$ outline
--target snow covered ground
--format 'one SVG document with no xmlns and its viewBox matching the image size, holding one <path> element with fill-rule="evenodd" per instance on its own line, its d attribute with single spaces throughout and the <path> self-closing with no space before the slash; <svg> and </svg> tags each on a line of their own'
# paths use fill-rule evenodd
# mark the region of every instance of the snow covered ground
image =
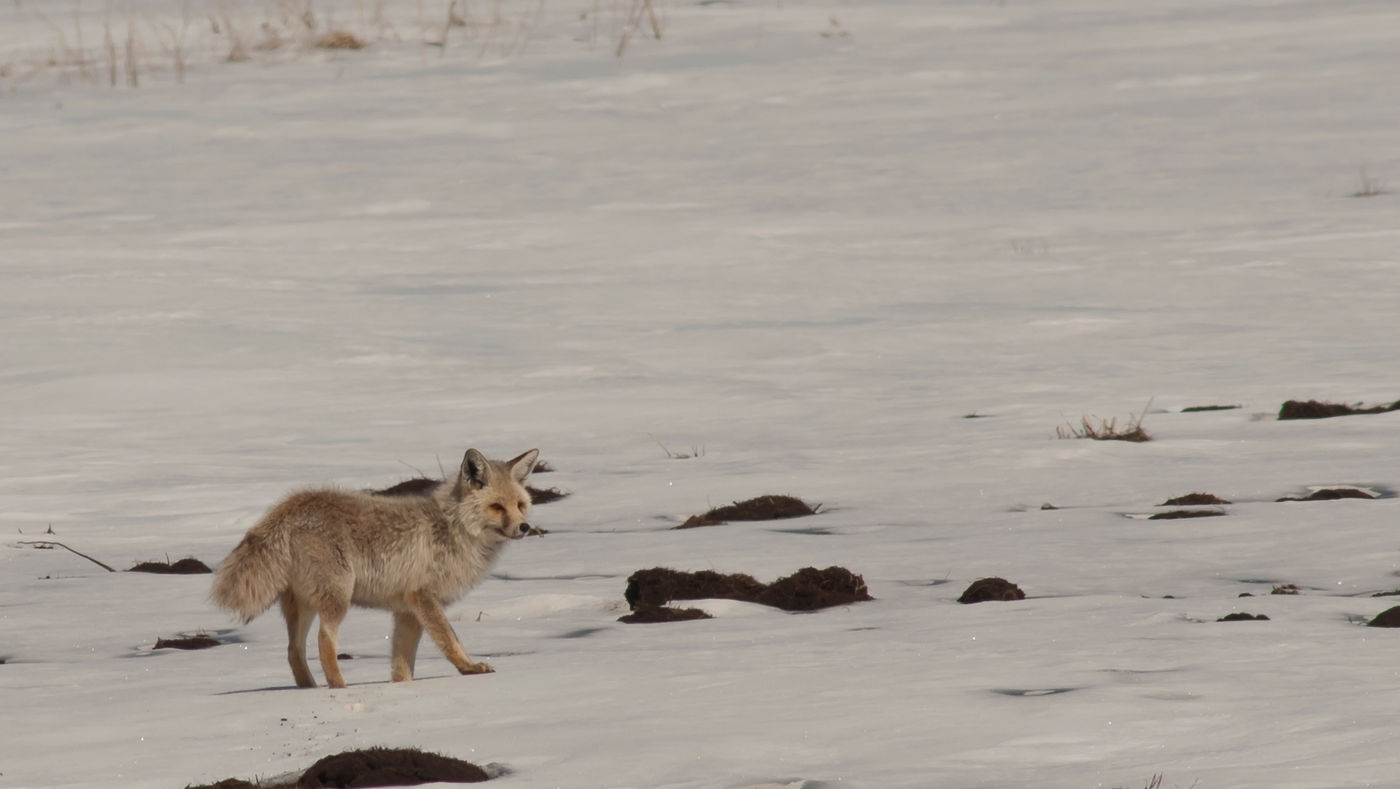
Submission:
<svg viewBox="0 0 1400 789">
<path fill-rule="evenodd" d="M 318 3 L 303 30 L 293 5 L 17 0 L 0 8 L 0 493 L 0 786 L 157 787 L 287 773 L 348 747 L 411 744 L 510 770 L 500 787 L 1138 787 L 1160 773 L 1167 788 L 1394 786 L 1400 632 L 1359 626 L 1397 601 L 1369 595 L 1400 586 L 1400 413 L 1293 423 L 1272 418 L 1286 398 L 1387 403 L 1399 398 L 1400 197 L 1352 193 L 1400 181 L 1400 7 L 1385 0 L 778 1 L 658 2 L 661 41 L 620 2 L 471 3 L 439 47 L 447 7 Z M 427 643 L 413 684 L 388 684 L 388 615 L 354 611 L 341 631 L 348 690 L 293 690 L 277 612 L 238 628 L 206 601 L 210 578 L 111 574 L 69 553 L 20 544 L 49 536 L 116 566 L 191 554 L 214 565 L 279 496 L 306 485 L 378 486 L 456 465 L 468 445 L 505 458 L 536 445 L 558 472 L 535 480 L 573 493 L 535 512 L 549 536 L 512 545 L 493 578 L 449 611 L 468 651 L 498 673 L 463 678 Z M 762 580 L 836 563 L 863 574 L 876 601 L 799 616 L 727 601 L 703 603 L 714 621 L 620 625 L 626 576 L 652 565 L 749 573 Z M 809 520 L 669 530 L 691 513 L 762 493 L 790 493 L 825 506 Z M 1126 422 L 1145 409 L 1148 444 L 1057 439 L 1055 429 L 1089 414 Z M 1226 517 L 1159 522 L 1132 518 L 1193 490 L 1229 498 Z M 964 606 L 954 601 L 972 580 L 995 574 L 1020 584 L 1029 600 Z M 1367 485 L 1387 498 L 1308 503 L 1274 502 L 1322 485 Z M 194 653 L 152 649 L 156 638 L 203 630 L 234 642 Z M 362 51 L 319 51 L 304 42 L 342 28 L 370 42 Z M 1270 616 L 1267 622 L 1216 623 L 1236 610 Z M 238 28 L 249 58 L 226 64 Z M 288 43 L 256 50 L 269 29 Z"/>
</svg>

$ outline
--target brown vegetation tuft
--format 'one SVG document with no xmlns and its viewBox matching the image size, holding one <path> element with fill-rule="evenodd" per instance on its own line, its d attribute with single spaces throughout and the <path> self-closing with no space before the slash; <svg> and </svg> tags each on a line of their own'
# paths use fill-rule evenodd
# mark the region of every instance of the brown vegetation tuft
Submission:
<svg viewBox="0 0 1400 789">
<path fill-rule="evenodd" d="M 1314 491 L 1306 496 L 1300 497 L 1283 497 L 1276 500 L 1278 502 L 1323 501 L 1328 501 L 1346 499 L 1373 499 L 1378 498 L 1369 492 L 1355 488 L 1325 488 Z"/>
<path fill-rule="evenodd" d="M 1198 493 L 1200 492 L 1168 499 L 1158 506 L 1189 506 L 1212 505 L 1224 505 L 1233 503 L 1209 493 Z"/>
<path fill-rule="evenodd" d="M 990 577 L 976 580 L 968 587 L 958 599 L 958 603 L 969 604 L 990 601 L 1013 601 L 1025 599 L 1025 594 L 1017 585 L 999 577 Z"/>
<path fill-rule="evenodd" d="M 210 574 L 213 570 L 201 561 L 192 557 L 187 557 L 172 563 L 168 561 L 150 561 L 140 562 L 130 568 L 127 572 L 140 572 L 158 574 Z"/>
<path fill-rule="evenodd" d="M 746 574 L 722 574 L 711 571 L 686 572 L 659 567 L 634 572 L 628 579 L 625 597 L 632 610 L 663 606 L 674 600 L 729 599 L 762 604 L 790 611 L 808 611 L 872 599 L 862 577 L 839 565 L 819 570 L 809 566 L 769 584 L 763 584 Z"/>
<path fill-rule="evenodd" d="M 367 43 L 350 32 L 341 30 L 329 31 L 315 42 L 315 47 L 319 49 L 336 50 L 358 50 L 366 47 Z"/>
<path fill-rule="evenodd" d="M 1216 510 L 1173 510 L 1171 511 L 1156 513 L 1150 516 L 1147 520 L 1160 520 L 1183 519 L 1206 517 L 1222 516 L 1226 514 L 1225 512 Z"/>
<path fill-rule="evenodd" d="M 702 514 L 692 516 L 675 529 L 682 529 L 718 525 L 731 521 L 763 521 L 807 516 L 816 514 L 821 505 L 814 508 L 798 498 L 784 495 L 767 495 L 712 509 Z"/>
<path fill-rule="evenodd" d="M 1281 406 L 1277 420 L 1316 419 L 1329 418 L 1339 416 L 1362 414 L 1376 414 L 1400 410 L 1400 400 L 1385 406 L 1375 406 L 1367 408 L 1338 403 L 1332 403 L 1313 400 L 1304 401 L 1288 400 Z"/>
</svg>

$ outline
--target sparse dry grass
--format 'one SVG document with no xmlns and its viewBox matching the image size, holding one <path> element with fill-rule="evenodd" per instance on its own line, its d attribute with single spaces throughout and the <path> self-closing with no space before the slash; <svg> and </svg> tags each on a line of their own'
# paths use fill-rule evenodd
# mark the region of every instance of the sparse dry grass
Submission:
<svg viewBox="0 0 1400 789">
<path fill-rule="evenodd" d="M 1389 193 L 1383 182 L 1375 179 L 1369 175 L 1365 167 L 1360 167 L 1358 177 L 1358 189 L 1349 195 L 1354 198 L 1364 198 L 1378 196 Z"/>
<path fill-rule="evenodd" d="M 1056 427 L 1057 438 L 1064 439 L 1115 440 L 1139 443 L 1152 440 L 1152 436 L 1142 427 L 1142 422 L 1151 404 L 1151 399 L 1148 404 L 1123 430 L 1118 428 L 1116 418 L 1106 419 L 1087 415 L 1081 418 L 1079 427 L 1067 421 L 1066 426 Z"/>
</svg>

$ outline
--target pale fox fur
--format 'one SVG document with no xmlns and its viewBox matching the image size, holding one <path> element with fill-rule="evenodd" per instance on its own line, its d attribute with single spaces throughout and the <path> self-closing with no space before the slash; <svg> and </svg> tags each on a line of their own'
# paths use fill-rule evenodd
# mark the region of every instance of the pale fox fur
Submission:
<svg viewBox="0 0 1400 789">
<path fill-rule="evenodd" d="M 424 629 L 461 674 L 491 673 L 489 664 L 472 661 L 463 650 L 443 610 L 485 577 L 506 544 L 529 533 L 530 495 L 522 485 L 533 469 L 539 453 L 533 449 L 509 461 L 489 461 L 476 449 L 468 449 L 459 472 L 423 496 L 389 497 L 330 489 L 302 491 L 278 503 L 246 535 L 220 567 L 213 586 L 212 601 L 238 615 L 245 623 L 279 602 L 289 633 L 288 658 L 297 686 L 315 687 L 304 650 L 313 618 L 319 615 L 318 647 L 321 667 L 330 688 L 346 687 L 337 660 L 336 631 L 352 605 L 393 611 L 391 680 L 412 680 L 418 643 Z"/>
</svg>

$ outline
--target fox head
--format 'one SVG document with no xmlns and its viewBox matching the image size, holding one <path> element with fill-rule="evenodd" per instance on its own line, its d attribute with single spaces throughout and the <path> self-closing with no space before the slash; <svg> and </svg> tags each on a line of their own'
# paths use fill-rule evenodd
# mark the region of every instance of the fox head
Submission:
<svg viewBox="0 0 1400 789">
<path fill-rule="evenodd" d="M 523 484 L 533 470 L 538 457 L 538 450 L 532 449 L 508 461 L 490 461 L 477 449 L 468 449 L 464 457 L 453 494 L 459 505 L 470 513 L 468 522 L 481 524 L 484 531 L 509 539 L 520 539 L 532 530 L 528 520 L 531 503 L 530 495 Z"/>
</svg>

